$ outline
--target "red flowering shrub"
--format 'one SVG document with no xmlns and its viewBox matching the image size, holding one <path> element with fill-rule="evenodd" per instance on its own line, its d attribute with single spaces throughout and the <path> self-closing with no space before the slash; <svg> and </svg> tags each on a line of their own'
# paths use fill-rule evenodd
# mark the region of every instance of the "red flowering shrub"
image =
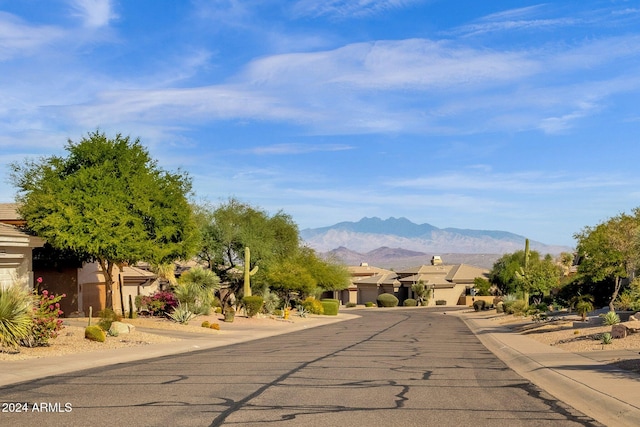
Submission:
<svg viewBox="0 0 640 427">
<path fill-rule="evenodd" d="M 46 289 L 39 295 L 34 291 L 33 323 L 31 330 L 31 336 L 27 339 L 23 340 L 22 344 L 29 347 L 49 345 L 49 339 L 56 338 L 63 327 L 63 320 L 59 318 L 63 313 L 59 303 L 62 298 L 66 297 L 66 294 L 58 295 L 50 294 Z"/>
<path fill-rule="evenodd" d="M 175 296 L 172 292 L 164 291 L 157 291 L 156 293 L 150 296 L 140 296 L 136 297 L 136 305 L 141 310 L 148 310 L 153 316 L 160 316 L 172 311 L 172 309 L 178 306 L 178 302 Z"/>
</svg>

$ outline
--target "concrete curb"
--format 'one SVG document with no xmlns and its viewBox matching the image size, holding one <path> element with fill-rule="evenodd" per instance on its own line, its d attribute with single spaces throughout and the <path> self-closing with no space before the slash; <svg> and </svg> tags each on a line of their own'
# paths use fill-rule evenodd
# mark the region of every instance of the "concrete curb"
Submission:
<svg viewBox="0 0 640 427">
<path fill-rule="evenodd" d="M 608 366 L 601 362 L 540 343 L 497 325 L 492 325 L 490 320 L 474 318 L 461 314 L 457 314 L 467 325 L 487 348 L 517 373 L 568 405 L 608 426 L 632 427 L 640 425 L 640 376 Z"/>
</svg>

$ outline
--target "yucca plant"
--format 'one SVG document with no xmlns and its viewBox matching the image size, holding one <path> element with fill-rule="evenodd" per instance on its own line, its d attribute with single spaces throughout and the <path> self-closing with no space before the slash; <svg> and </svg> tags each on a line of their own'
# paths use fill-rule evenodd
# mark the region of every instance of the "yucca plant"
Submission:
<svg viewBox="0 0 640 427">
<path fill-rule="evenodd" d="M 189 304 L 197 314 L 209 314 L 215 300 L 215 292 L 220 286 L 220 281 L 214 272 L 199 267 L 195 267 L 184 273 L 183 273 L 174 289 L 174 291 L 180 303 Z"/>
<path fill-rule="evenodd" d="M 33 298 L 29 293 L 16 286 L 12 286 L 6 289 L 0 288 L 0 352 L 6 348 L 14 350 L 17 348 L 21 340 L 29 338 L 32 330 L 33 320 L 32 314 L 33 306 Z"/>
<path fill-rule="evenodd" d="M 605 333 L 603 333 L 601 337 L 601 343 L 605 345 L 611 344 L 613 340 L 611 333 L 607 332 Z"/>
</svg>

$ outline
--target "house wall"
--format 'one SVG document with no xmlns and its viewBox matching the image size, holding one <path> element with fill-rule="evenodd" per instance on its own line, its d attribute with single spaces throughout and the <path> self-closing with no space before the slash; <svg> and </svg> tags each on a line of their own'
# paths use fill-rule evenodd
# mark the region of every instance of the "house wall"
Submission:
<svg viewBox="0 0 640 427">
<path fill-rule="evenodd" d="M 377 297 L 379 293 L 377 285 L 373 284 L 371 285 L 359 284 L 357 292 L 357 304 L 364 304 L 367 302 L 371 302 L 376 303 Z"/>
<path fill-rule="evenodd" d="M 446 300 L 446 305 L 450 306 L 457 305 L 459 300 L 461 296 L 464 296 L 466 287 L 464 284 L 457 284 L 452 288 L 438 288 L 432 291 L 431 297 L 428 304 L 430 306 L 435 306 L 437 300 Z"/>
<path fill-rule="evenodd" d="M 472 306 L 474 301 L 483 300 L 488 303 L 491 304 L 495 304 L 497 299 L 495 296 L 464 296 L 459 299 L 458 305 L 471 306 Z"/>
<path fill-rule="evenodd" d="M 137 283 L 125 283 L 122 290 L 124 303 L 124 313 L 125 315 L 129 313 L 131 307 L 136 313 L 138 308 L 135 304 L 135 298 L 139 295 L 147 295 L 145 296 L 153 295 L 156 291 L 160 290 L 159 280 L 156 280 L 151 283 L 144 285 Z M 120 302 L 119 300 L 115 303 L 116 307 L 120 307 Z M 131 306 L 129 305 L 131 300 Z"/>
<path fill-rule="evenodd" d="M 39 293 L 46 289 L 50 293 L 58 295 L 66 295 L 60 302 L 61 309 L 63 313 L 62 317 L 67 317 L 71 314 L 79 311 L 77 272 L 77 268 L 45 269 L 41 269 L 36 267 L 34 274 L 36 278 L 36 283 Z M 38 278 L 42 278 L 42 283 L 38 284 L 37 281 Z"/>
<path fill-rule="evenodd" d="M 0 245 L 0 287 L 4 289 L 15 284 L 23 287 L 29 289 L 33 288 L 33 276 L 31 264 L 31 253 L 32 249 L 29 247 L 20 247 Z"/>
</svg>

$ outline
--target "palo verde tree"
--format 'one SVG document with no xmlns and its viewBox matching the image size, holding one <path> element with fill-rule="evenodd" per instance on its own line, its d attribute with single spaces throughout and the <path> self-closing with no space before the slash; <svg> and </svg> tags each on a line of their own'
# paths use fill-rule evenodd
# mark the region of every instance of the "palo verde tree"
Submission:
<svg viewBox="0 0 640 427">
<path fill-rule="evenodd" d="M 282 299 L 287 303 L 293 293 L 301 298 L 318 294 L 324 291 L 336 291 L 348 288 L 350 275 L 346 267 L 334 259 L 322 259 L 313 249 L 303 246 L 290 255 L 269 266 L 266 270 L 265 278 L 270 289 L 274 291 Z"/>
<path fill-rule="evenodd" d="M 198 255 L 220 278 L 222 283 L 228 285 L 233 293 L 239 293 L 243 289 L 245 265 L 249 271 L 257 272 L 251 279 L 252 284 L 259 288 L 264 284 L 264 276 L 270 265 L 284 259 L 297 250 L 299 243 L 298 228 L 289 215 L 279 212 L 271 216 L 265 212 L 233 198 L 217 207 L 203 206 L 197 207 L 197 217 L 202 238 Z M 246 260 L 246 248 L 250 248 L 250 258 Z"/>
<path fill-rule="evenodd" d="M 578 273 L 594 282 L 603 282 L 609 279 L 613 280 L 614 286 L 609 305 L 611 311 L 615 310 L 614 303 L 620 292 L 624 278 L 633 281 L 639 266 L 640 258 L 640 208 L 635 208 L 632 215 L 622 213 L 593 227 L 586 227 L 574 236 L 578 242 L 577 248 L 580 261 L 578 268 Z"/>
<path fill-rule="evenodd" d="M 191 191 L 191 179 L 184 173 L 172 173 L 160 169 L 140 142 L 118 134 L 112 140 L 96 129 L 78 142 L 68 141 L 66 147 L 67 157 L 52 156 L 35 161 L 12 164 L 11 178 L 18 191 L 19 214 L 27 221 L 27 231 L 43 238 L 55 248 L 73 251 L 98 262 L 106 278 L 106 307 L 113 308 L 114 267 L 133 263 L 142 260 L 157 264 L 163 264 L 180 258 L 185 259 L 195 252 L 198 233 L 187 198 Z"/>
<path fill-rule="evenodd" d="M 560 269 L 549 254 L 542 259 L 537 251 L 525 251 L 527 250 L 504 255 L 495 262 L 490 274 L 490 282 L 496 285 L 503 294 L 507 294 L 520 292 L 528 303 L 528 294 L 544 294 L 553 288 L 559 286 L 560 280 L 562 273 Z"/>
</svg>

